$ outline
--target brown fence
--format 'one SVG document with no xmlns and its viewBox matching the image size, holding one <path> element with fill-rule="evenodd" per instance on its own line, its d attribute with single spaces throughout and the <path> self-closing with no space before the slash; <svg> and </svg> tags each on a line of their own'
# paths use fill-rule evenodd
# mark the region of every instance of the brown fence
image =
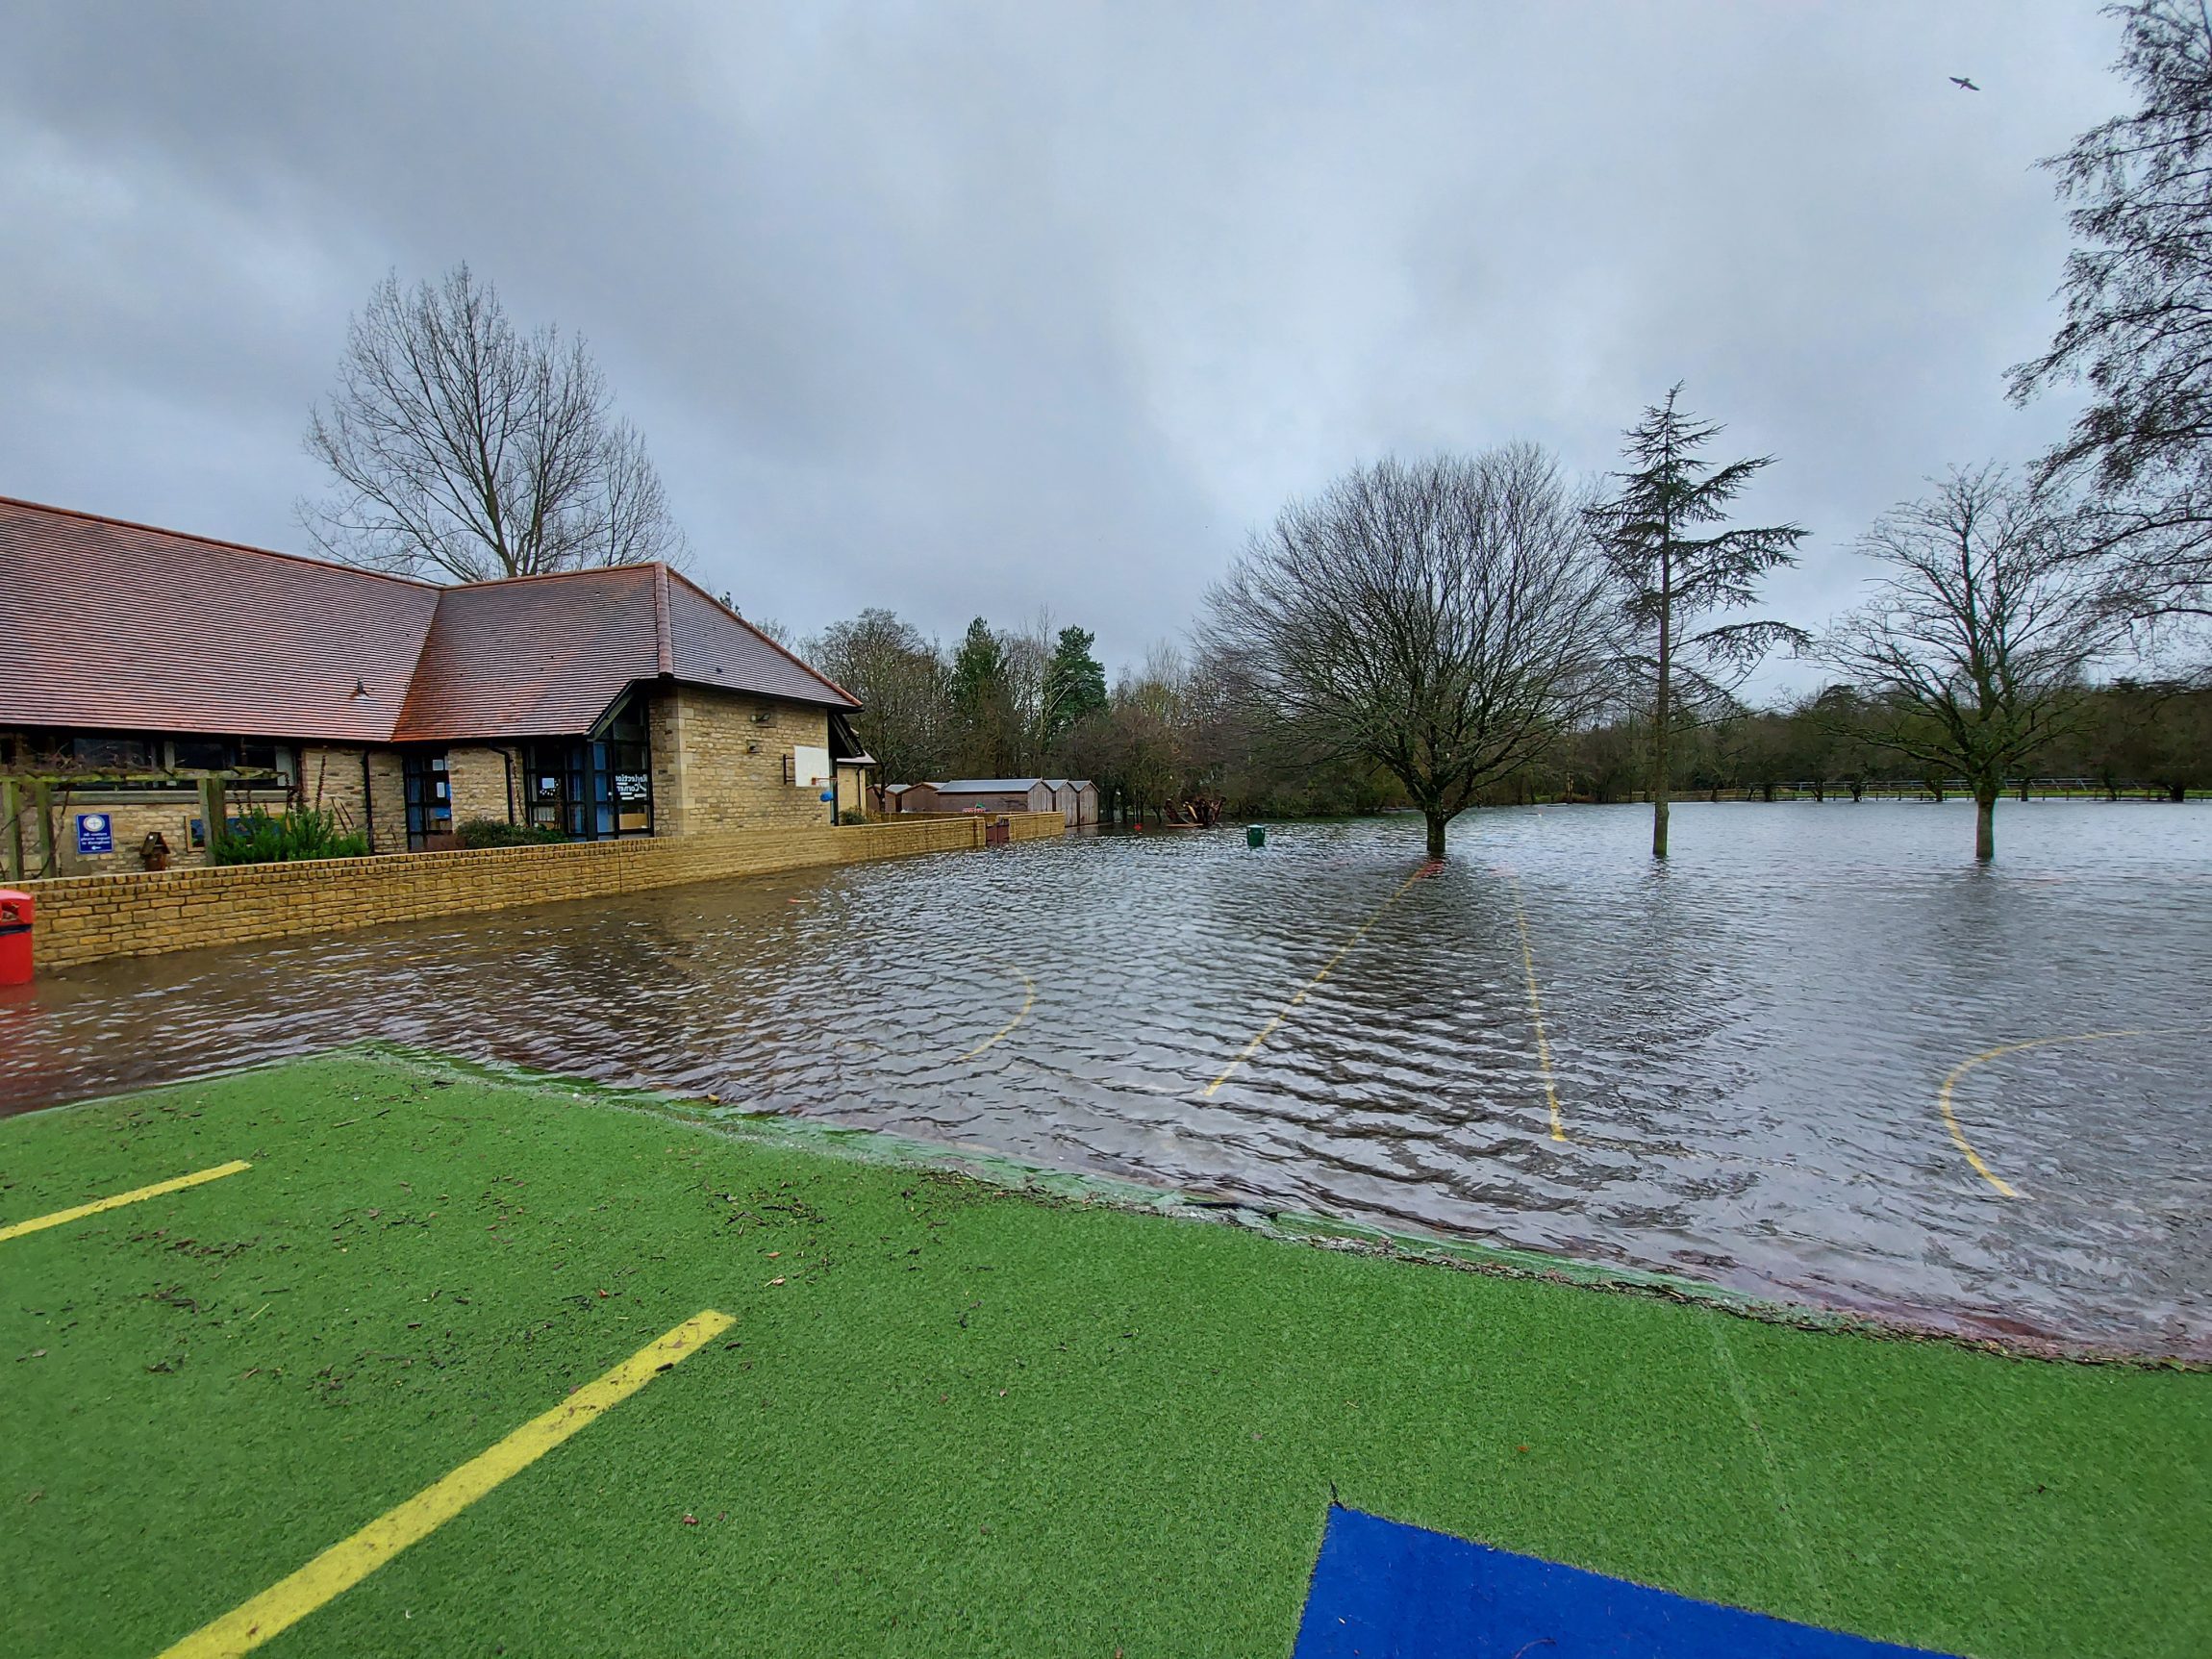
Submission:
<svg viewBox="0 0 2212 1659">
<path fill-rule="evenodd" d="M 39 969 L 63 968 L 112 958 L 324 932 L 546 902 L 595 897 L 695 882 L 986 845 L 988 818 L 974 817 L 736 832 L 724 834 L 183 869 L 42 880 L 22 884 L 37 901 L 35 953 Z M 1059 838 L 1065 829 L 1061 814 L 998 815 L 1013 842 Z"/>
</svg>

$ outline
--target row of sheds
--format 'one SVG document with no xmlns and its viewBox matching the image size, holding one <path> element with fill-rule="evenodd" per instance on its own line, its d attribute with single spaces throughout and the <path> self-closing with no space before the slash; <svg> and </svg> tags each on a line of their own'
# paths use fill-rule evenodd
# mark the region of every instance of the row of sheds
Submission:
<svg viewBox="0 0 2212 1659">
<path fill-rule="evenodd" d="M 1096 786 L 1090 779 L 1001 778 L 889 785 L 883 792 L 885 812 L 890 813 L 1060 812 L 1070 828 L 1097 824 L 1100 799 Z"/>
</svg>

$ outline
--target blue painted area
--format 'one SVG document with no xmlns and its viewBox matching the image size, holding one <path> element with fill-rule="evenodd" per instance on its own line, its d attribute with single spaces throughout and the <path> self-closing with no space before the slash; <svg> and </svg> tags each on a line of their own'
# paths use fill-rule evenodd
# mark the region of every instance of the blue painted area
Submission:
<svg viewBox="0 0 2212 1659">
<path fill-rule="evenodd" d="M 1927 1650 L 1902 1647 L 1717 1605 L 1332 1505 L 1295 1651 L 1295 1659 L 1925 1659 Z"/>
</svg>

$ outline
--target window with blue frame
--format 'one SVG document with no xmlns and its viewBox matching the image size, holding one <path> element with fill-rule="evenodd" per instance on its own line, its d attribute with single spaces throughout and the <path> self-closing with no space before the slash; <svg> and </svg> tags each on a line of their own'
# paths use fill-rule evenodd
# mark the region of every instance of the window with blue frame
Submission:
<svg viewBox="0 0 2212 1659">
<path fill-rule="evenodd" d="M 453 829 L 450 781 L 444 750 L 415 750 L 404 753 L 402 765 L 407 834 L 409 850 L 433 850 L 452 845 Z"/>
<path fill-rule="evenodd" d="M 596 840 L 651 835 L 653 829 L 650 740 L 643 700 L 627 699 L 594 736 L 583 741 L 539 742 L 526 748 L 525 757 L 530 822 L 537 825 L 559 828 L 572 840 Z"/>
</svg>

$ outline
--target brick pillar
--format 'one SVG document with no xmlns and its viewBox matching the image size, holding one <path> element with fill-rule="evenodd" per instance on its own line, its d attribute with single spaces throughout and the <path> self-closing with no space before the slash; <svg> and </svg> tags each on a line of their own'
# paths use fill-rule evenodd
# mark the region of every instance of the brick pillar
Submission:
<svg viewBox="0 0 2212 1659">
<path fill-rule="evenodd" d="M 689 832 L 690 803 L 686 762 L 687 742 L 684 691 L 673 686 L 664 689 L 652 701 L 647 722 L 653 794 L 654 835 L 658 838 L 683 835 Z"/>
</svg>

